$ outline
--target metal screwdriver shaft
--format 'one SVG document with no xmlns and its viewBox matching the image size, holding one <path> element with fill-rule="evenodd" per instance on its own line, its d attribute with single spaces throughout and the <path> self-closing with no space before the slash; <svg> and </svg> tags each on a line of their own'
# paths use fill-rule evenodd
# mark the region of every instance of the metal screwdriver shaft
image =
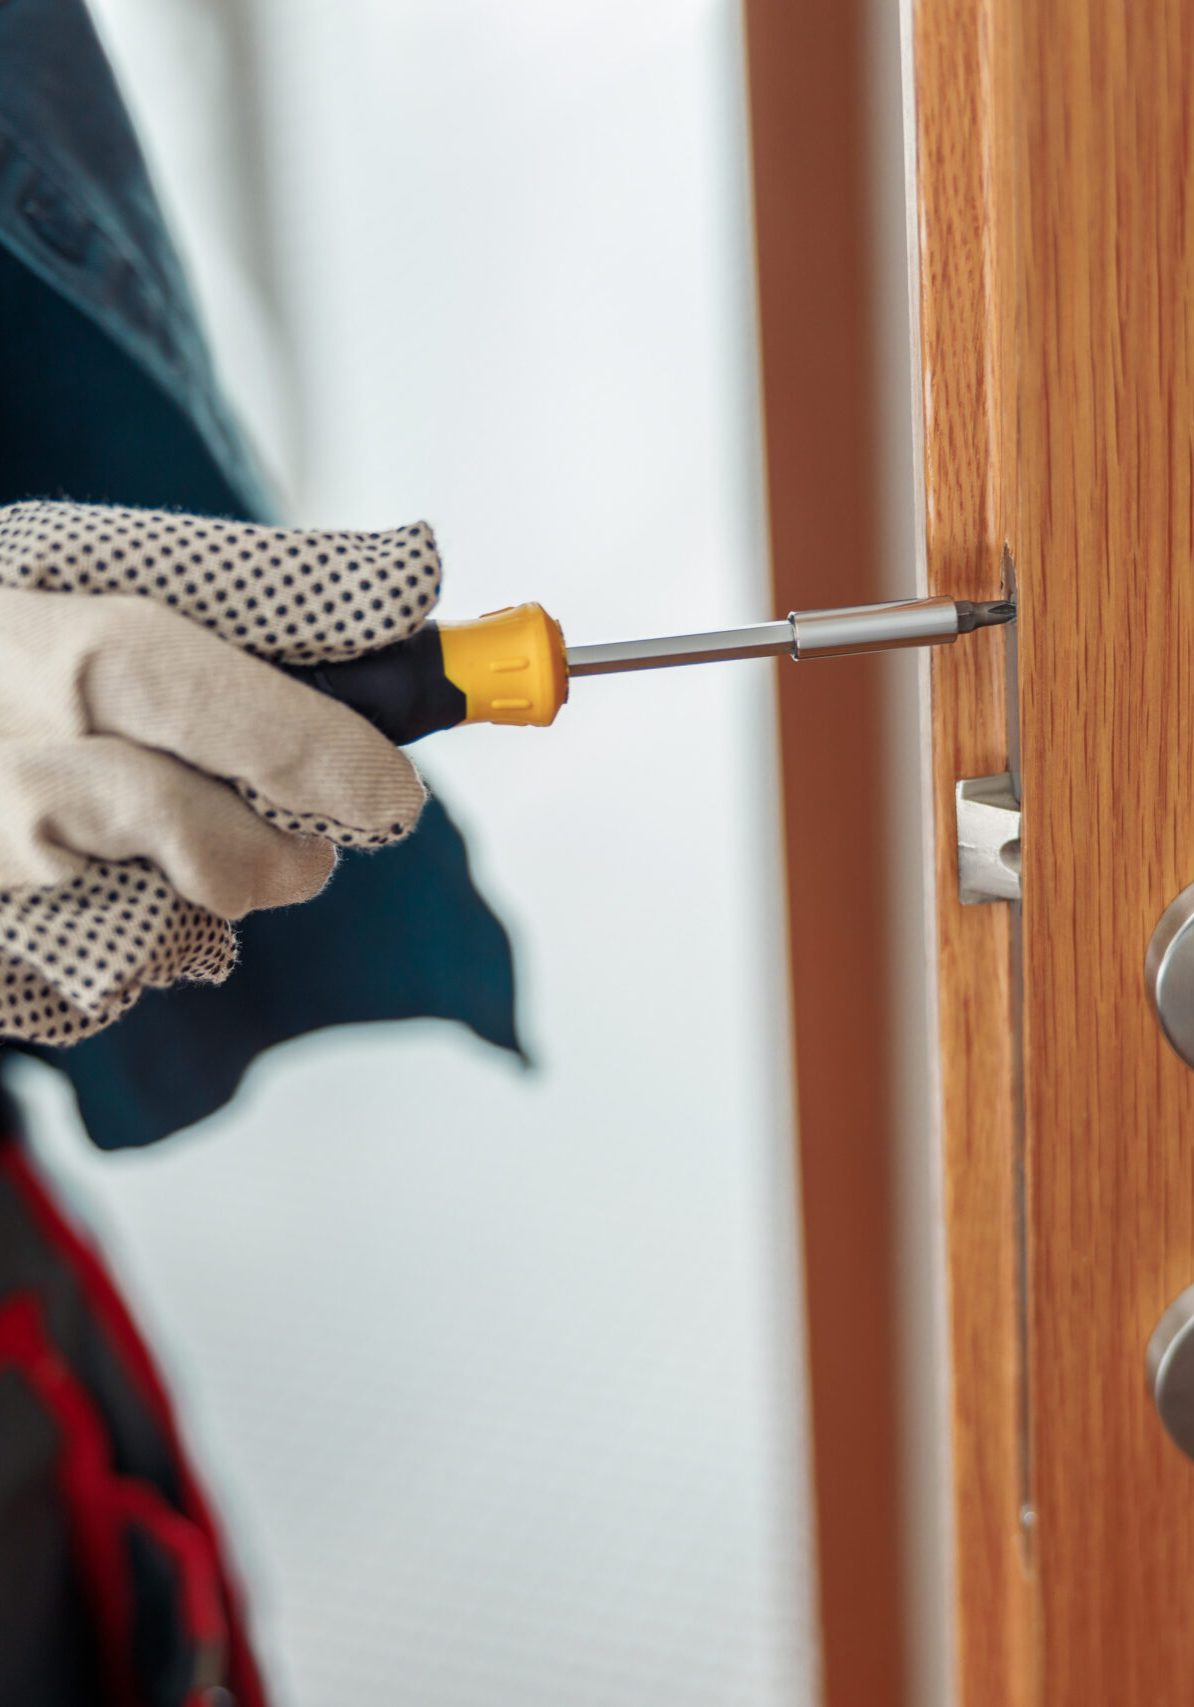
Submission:
<svg viewBox="0 0 1194 1707">
<path fill-rule="evenodd" d="M 567 648 L 566 663 L 569 677 L 757 657 L 788 655 L 798 660 L 906 647 L 952 643 L 960 634 L 1013 621 L 1016 607 L 1011 601 L 975 602 L 936 597 L 869 605 L 791 613 L 787 620 L 728 630 Z"/>
<path fill-rule="evenodd" d="M 953 642 L 961 634 L 1015 619 L 1014 602 L 977 603 L 940 597 L 792 614 L 784 621 L 716 632 L 567 648 L 558 622 L 535 602 L 507 608 L 464 623 L 426 623 L 413 637 L 336 664 L 290 667 L 290 673 L 310 686 L 343 701 L 399 746 L 465 722 L 547 727 L 567 701 L 572 677 L 735 659 L 787 655 L 797 659 Z"/>
</svg>

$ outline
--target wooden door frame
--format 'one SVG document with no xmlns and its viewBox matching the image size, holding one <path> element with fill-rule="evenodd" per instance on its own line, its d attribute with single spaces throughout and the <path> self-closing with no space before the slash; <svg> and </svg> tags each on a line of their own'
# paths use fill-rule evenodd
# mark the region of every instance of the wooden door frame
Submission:
<svg viewBox="0 0 1194 1707">
<path fill-rule="evenodd" d="M 907 1697 L 899 1474 L 901 1459 L 893 1156 L 895 1151 L 893 933 L 881 823 L 890 788 L 882 682 L 872 659 L 844 659 L 827 669 L 781 673 L 780 723 L 807 1347 L 816 1514 L 819 1613 L 824 1707 L 900 1707 Z M 870 166 L 871 158 L 867 0 L 745 0 L 762 381 L 775 611 L 882 599 L 881 490 Z"/>
<path fill-rule="evenodd" d="M 1029 1498 L 1024 1408 L 1023 1167 L 1019 1061 L 1019 915 L 1007 902 L 963 907 L 958 898 L 955 786 L 959 780 L 1002 772 L 1009 766 L 1008 636 L 994 632 L 932 656 L 930 668 L 938 1037 L 949 1326 L 952 1540 L 952 1650 L 961 1707 L 1023 1707 L 1032 1698 Z M 916 324 L 920 372 L 926 590 L 976 598 L 999 597 L 1013 501 L 1016 353 L 1011 185 L 1015 130 L 1011 60 L 1002 42 L 1008 10 L 1001 0 L 906 0 L 911 17 L 912 175 L 908 193 L 916 214 Z"/>
</svg>

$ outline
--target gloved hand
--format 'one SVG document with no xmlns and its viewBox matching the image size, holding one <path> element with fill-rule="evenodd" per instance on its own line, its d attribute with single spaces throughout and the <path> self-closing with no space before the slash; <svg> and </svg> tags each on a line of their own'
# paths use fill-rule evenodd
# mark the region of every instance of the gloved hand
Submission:
<svg viewBox="0 0 1194 1707">
<path fill-rule="evenodd" d="M 305 901 L 321 890 L 336 862 L 335 844 L 376 846 L 402 839 L 417 821 L 426 792 L 409 761 L 356 712 L 281 673 L 268 662 L 307 663 L 348 659 L 406 637 L 422 625 L 438 597 L 440 565 L 427 524 L 374 534 L 288 530 L 159 512 L 37 501 L 0 508 L 0 1035 L 44 1043 L 73 1043 L 113 1022 L 146 988 L 186 978 L 220 983 L 236 963 L 235 920 L 251 910 Z"/>
</svg>

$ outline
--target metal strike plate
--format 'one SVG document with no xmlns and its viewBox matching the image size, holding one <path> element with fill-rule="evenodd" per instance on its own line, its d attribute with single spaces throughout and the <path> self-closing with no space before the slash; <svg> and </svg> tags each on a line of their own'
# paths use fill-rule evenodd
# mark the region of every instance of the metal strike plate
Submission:
<svg viewBox="0 0 1194 1707">
<path fill-rule="evenodd" d="M 967 905 L 998 900 L 1019 901 L 1021 897 L 1021 809 L 1010 772 L 959 781 L 956 786 L 959 889 L 960 901 Z"/>
<path fill-rule="evenodd" d="M 1173 1441 L 1185 1455 L 1194 1459 L 1194 1287 L 1189 1287 L 1167 1308 L 1150 1337 L 1146 1353 L 1146 1376 L 1148 1387 L 1163 1425 Z"/>
</svg>

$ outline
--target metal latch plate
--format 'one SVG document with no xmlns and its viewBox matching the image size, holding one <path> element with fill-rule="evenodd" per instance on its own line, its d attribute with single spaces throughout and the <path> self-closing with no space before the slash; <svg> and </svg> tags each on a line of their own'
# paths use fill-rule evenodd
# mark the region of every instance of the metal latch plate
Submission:
<svg viewBox="0 0 1194 1707">
<path fill-rule="evenodd" d="M 1021 809 L 1010 773 L 1004 773 L 959 781 L 956 786 L 959 893 L 961 902 L 968 905 L 997 900 L 1019 901 L 1021 897 Z"/>
</svg>

